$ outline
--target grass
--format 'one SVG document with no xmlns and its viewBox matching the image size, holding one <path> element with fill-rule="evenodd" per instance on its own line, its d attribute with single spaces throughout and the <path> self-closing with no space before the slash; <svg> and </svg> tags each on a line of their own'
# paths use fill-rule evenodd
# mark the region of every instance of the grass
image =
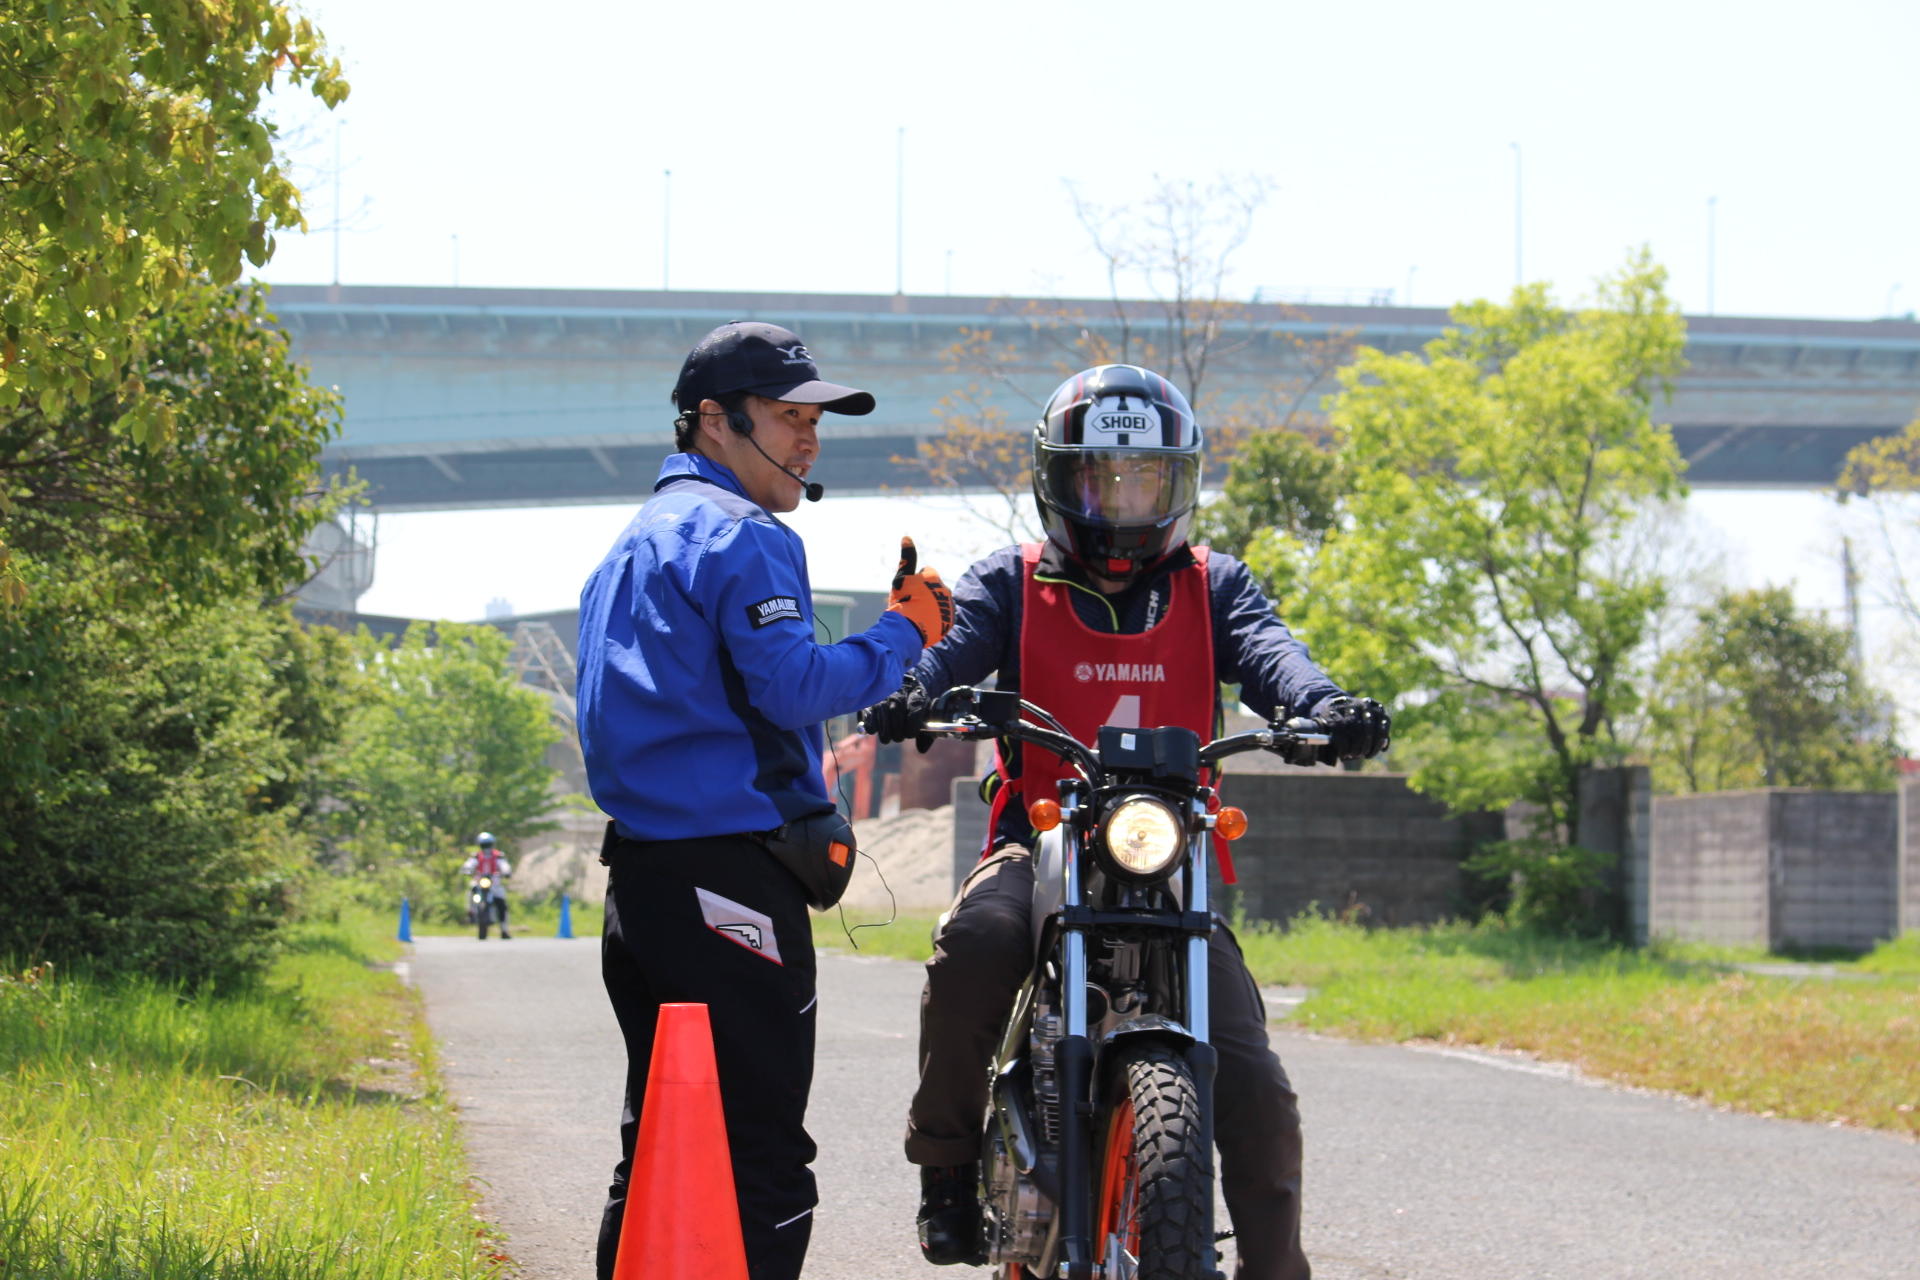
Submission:
<svg viewBox="0 0 1920 1280">
<path fill-rule="evenodd" d="M 156 984 L 105 985 L 45 968 L 8 972 L 0 982 L 0 1274 L 11 1280 L 319 1280 L 463 1280 L 496 1275 L 502 1258 L 474 1213 L 455 1118 L 432 1075 L 432 1046 L 413 993 L 367 963 L 399 954 L 383 923 L 367 917 L 351 926 L 302 927 L 266 985 L 246 994 L 196 998 Z"/>
<path fill-rule="evenodd" d="M 1375 931 L 1316 917 L 1301 917 L 1284 931 L 1254 925 L 1240 935 L 1256 979 L 1312 987 L 1292 1021 L 1309 1029 L 1382 1041 L 1430 1040 L 1527 1051 L 1626 1084 L 1681 1093 L 1760 1114 L 1865 1126 L 1920 1136 L 1920 990 L 1907 941 L 1836 968 L 1851 979 L 1761 977 L 1731 967 L 1738 961 L 1764 959 L 1763 953 L 1660 944 L 1641 949 L 1543 935 L 1496 922 Z"/>
<path fill-rule="evenodd" d="M 938 913 L 901 914 L 890 922 L 884 909 L 861 908 L 812 914 L 813 938 L 816 948 L 824 951 L 891 958 L 921 963 L 931 954 L 931 938 Z"/>
<path fill-rule="evenodd" d="M 1856 1125 L 1920 1136 L 1920 934 L 1911 933 L 1859 959 L 1830 963 L 1842 979 L 1755 976 L 1733 966 L 1772 958 L 1763 950 L 1663 944 L 1638 949 L 1532 932 L 1493 921 L 1415 929 L 1370 929 L 1305 915 L 1285 928 L 1245 924 L 1236 930 L 1250 969 L 1261 983 L 1311 987 L 1291 1023 L 1322 1033 L 1393 1042 L 1427 1040 L 1525 1051 L 1631 1085 L 1684 1094 L 1763 1115 Z M 924 914 L 854 933 L 861 954 L 924 961 L 935 917 Z M 851 952 L 836 912 L 814 916 L 814 942 L 824 950 Z"/>
</svg>

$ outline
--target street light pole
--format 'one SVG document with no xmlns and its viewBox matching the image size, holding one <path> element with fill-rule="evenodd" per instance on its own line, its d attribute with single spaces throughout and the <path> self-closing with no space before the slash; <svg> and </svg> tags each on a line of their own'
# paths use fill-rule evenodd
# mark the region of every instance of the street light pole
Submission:
<svg viewBox="0 0 1920 1280">
<path fill-rule="evenodd" d="M 1716 315 L 1717 222 L 1717 196 L 1710 196 L 1708 200 L 1708 257 L 1707 288 L 1707 315 Z"/>
<path fill-rule="evenodd" d="M 1516 141 L 1510 143 L 1514 158 L 1514 238 L 1515 288 L 1520 287 L 1524 281 L 1522 241 L 1523 225 L 1523 179 L 1522 150 L 1520 144 Z"/>
<path fill-rule="evenodd" d="M 341 133 L 344 121 L 336 118 L 334 160 L 332 285 L 338 288 L 340 281 L 341 194 L 342 177 L 341 154 Z"/>
<path fill-rule="evenodd" d="M 897 132 L 896 153 L 896 295 L 904 295 L 904 143 L 905 127 L 900 125 Z"/>
</svg>

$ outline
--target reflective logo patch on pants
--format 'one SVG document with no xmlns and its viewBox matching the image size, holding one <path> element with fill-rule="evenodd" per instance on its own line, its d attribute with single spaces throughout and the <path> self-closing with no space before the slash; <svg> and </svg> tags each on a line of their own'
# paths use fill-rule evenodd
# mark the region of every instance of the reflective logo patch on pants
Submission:
<svg viewBox="0 0 1920 1280">
<path fill-rule="evenodd" d="M 785 966 L 779 951 L 772 920 L 766 915 L 702 888 L 695 887 L 705 923 L 715 932 L 773 962 Z"/>
</svg>

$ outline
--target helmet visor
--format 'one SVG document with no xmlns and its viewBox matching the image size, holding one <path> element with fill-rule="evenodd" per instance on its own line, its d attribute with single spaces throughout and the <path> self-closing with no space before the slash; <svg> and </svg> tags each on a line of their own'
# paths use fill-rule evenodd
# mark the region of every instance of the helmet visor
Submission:
<svg viewBox="0 0 1920 1280">
<path fill-rule="evenodd" d="M 1047 497 L 1061 513 L 1110 527 L 1152 524 L 1187 512 L 1197 500 L 1199 460 L 1196 454 L 1157 450 L 1076 448 L 1043 450 L 1043 481 Z"/>
</svg>

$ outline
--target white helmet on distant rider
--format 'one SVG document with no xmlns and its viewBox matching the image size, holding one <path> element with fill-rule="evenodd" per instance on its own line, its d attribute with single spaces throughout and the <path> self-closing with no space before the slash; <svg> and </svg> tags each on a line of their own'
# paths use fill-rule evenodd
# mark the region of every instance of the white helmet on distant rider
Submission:
<svg viewBox="0 0 1920 1280">
<path fill-rule="evenodd" d="M 489 848 L 496 845 L 496 838 L 489 832 L 482 831 L 476 839 L 477 845 L 483 848 Z"/>
<path fill-rule="evenodd" d="M 1032 480 L 1041 521 L 1049 538 L 1092 572 L 1123 581 L 1187 542 L 1200 488 L 1202 436 L 1185 395 L 1161 375 L 1137 365 L 1109 364 L 1082 371 L 1063 382 L 1050 397 L 1034 430 Z"/>
</svg>

